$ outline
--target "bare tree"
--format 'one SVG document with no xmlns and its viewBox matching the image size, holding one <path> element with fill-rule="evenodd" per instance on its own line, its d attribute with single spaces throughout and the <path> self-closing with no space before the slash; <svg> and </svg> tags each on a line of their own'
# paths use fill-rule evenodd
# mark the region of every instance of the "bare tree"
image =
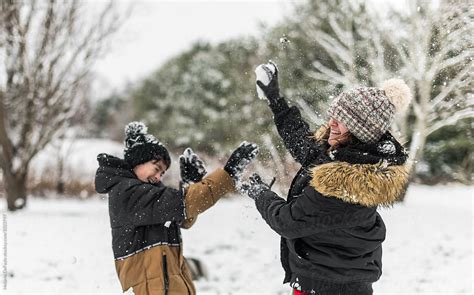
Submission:
<svg viewBox="0 0 474 295">
<path fill-rule="evenodd" d="M 84 98 L 81 94 L 81 90 L 87 84 L 93 63 L 104 54 L 109 39 L 123 21 L 125 16 L 120 15 L 111 1 L 94 17 L 87 13 L 87 7 L 81 1 L 61 1 L 51 0 L 37 1 L 3 0 L 0 5 L 0 166 L 3 172 L 8 210 L 22 209 L 26 204 L 26 185 L 30 161 L 48 143 L 65 130 L 81 105 Z"/>
<path fill-rule="evenodd" d="M 314 69 L 306 73 L 316 79 L 347 87 L 364 84 L 379 85 L 383 80 L 398 76 L 406 80 L 414 95 L 411 111 L 397 119 L 397 126 L 402 136 L 410 141 L 409 154 L 410 169 L 414 168 L 417 160 L 421 159 L 427 137 L 432 133 L 446 126 L 455 124 L 460 120 L 467 118 L 474 118 L 474 105 L 472 72 L 473 68 L 473 38 L 472 5 L 467 1 L 440 1 L 439 3 L 417 0 L 407 2 L 408 11 L 402 13 L 390 12 L 384 17 L 378 12 L 368 10 L 363 1 L 354 1 L 341 4 L 336 11 L 329 13 L 326 20 L 330 28 L 330 32 L 321 30 L 321 21 L 316 14 L 314 19 L 303 25 L 308 36 L 316 40 L 332 59 L 332 67 L 325 65 L 318 61 L 313 62 Z"/>
</svg>

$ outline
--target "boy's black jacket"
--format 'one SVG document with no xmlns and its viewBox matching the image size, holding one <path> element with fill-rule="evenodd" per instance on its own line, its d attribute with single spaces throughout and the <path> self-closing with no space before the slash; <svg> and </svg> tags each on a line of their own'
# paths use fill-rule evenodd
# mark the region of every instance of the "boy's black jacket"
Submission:
<svg viewBox="0 0 474 295">
<path fill-rule="evenodd" d="M 172 188 L 167 187 L 161 183 L 155 184 L 144 183 L 137 178 L 132 169 L 125 160 L 106 154 L 100 154 L 98 157 L 99 167 L 96 173 L 95 186 L 98 193 L 109 194 L 109 211 L 112 230 L 112 245 L 115 259 L 122 259 L 153 246 L 162 245 L 179 246 L 181 242 L 179 223 L 185 219 L 184 205 L 182 192 Z"/>
<path fill-rule="evenodd" d="M 318 294 L 372 294 L 371 283 L 377 281 L 382 273 L 382 243 L 385 238 L 386 230 L 383 220 L 376 210 L 378 205 L 389 206 L 405 192 L 408 176 L 405 164 L 407 156 L 403 148 L 388 132 L 375 144 L 358 144 L 339 148 L 330 153 L 325 152 L 329 147 L 325 138 L 317 138 L 309 131 L 309 127 L 302 119 L 298 108 L 292 107 L 281 110 L 275 116 L 275 121 L 278 131 L 290 153 L 303 166 L 293 180 L 286 201 L 270 190 L 266 191 L 256 200 L 257 208 L 270 227 L 281 236 L 281 260 L 285 273 L 284 282 L 289 282 L 292 287 L 308 292 L 314 291 Z M 345 290 L 352 290 L 347 293 L 339 293 Z"/>
</svg>

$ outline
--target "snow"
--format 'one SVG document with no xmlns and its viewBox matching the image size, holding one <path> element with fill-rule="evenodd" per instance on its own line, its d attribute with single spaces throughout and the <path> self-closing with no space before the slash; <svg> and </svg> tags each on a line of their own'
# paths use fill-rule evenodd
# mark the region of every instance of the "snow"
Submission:
<svg viewBox="0 0 474 295">
<path fill-rule="evenodd" d="M 7 213 L 3 227 L 7 234 L 7 291 L 1 294 L 23 294 L 35 291 L 45 294 L 120 294 L 120 288 L 114 267 L 106 199 L 99 198 L 84 200 L 68 199 L 50 200 L 31 198 L 26 209 L 18 212 Z M 374 285 L 375 294 L 472 294 L 472 255 L 473 187 L 452 185 L 435 187 L 411 185 L 405 203 L 380 211 L 387 228 L 387 238 L 384 244 L 384 273 L 380 281 Z M 241 196 L 235 196 L 220 201 L 206 213 L 202 214 L 190 230 L 183 230 L 184 255 L 201 259 L 208 269 L 209 277 L 196 282 L 198 294 L 290 294 L 290 287 L 282 284 L 283 273 L 279 261 L 279 238 L 260 217 L 251 199 Z M 0 209 L 5 210 L 5 202 L 0 202 Z M 0 276 L 0 287 L 4 285 Z"/>
<path fill-rule="evenodd" d="M 279 39 L 280 43 L 284 44 L 287 43 L 291 43 L 291 41 L 286 37 L 284 36 Z"/>
<path fill-rule="evenodd" d="M 24 206 L 25 200 L 22 198 L 18 199 L 16 199 L 14 203 L 14 205 L 18 208 L 22 208 L 20 207 Z"/>
<path fill-rule="evenodd" d="M 380 153 L 389 154 L 387 155 L 392 155 L 396 153 L 396 149 L 395 146 L 392 141 L 388 140 L 386 141 L 384 141 L 379 144 L 378 143 L 377 149 Z"/>
</svg>

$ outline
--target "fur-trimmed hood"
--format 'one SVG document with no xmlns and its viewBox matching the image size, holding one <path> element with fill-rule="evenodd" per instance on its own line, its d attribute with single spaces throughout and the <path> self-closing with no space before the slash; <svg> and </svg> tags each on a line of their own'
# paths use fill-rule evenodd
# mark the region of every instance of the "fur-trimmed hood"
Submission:
<svg viewBox="0 0 474 295">
<path fill-rule="evenodd" d="M 389 206 L 392 204 L 404 194 L 408 181 L 408 170 L 406 165 L 387 166 L 383 164 L 352 164 L 344 162 L 332 162 L 317 166 L 311 169 L 312 175 L 311 186 L 325 196 L 338 198 L 346 202 L 364 205 L 368 207 L 372 207 L 380 205 L 385 206 Z"/>
<path fill-rule="evenodd" d="M 337 198 L 349 203 L 359 204 L 367 207 L 390 206 L 404 195 L 408 182 L 409 174 L 406 162 L 407 157 L 404 148 L 388 132 L 380 141 L 374 144 L 362 144 L 344 147 L 329 152 L 330 156 L 334 161 L 316 166 L 311 168 L 312 178 L 309 184 L 324 196 Z M 315 133 L 315 139 L 321 142 L 327 141 L 325 127 L 323 127 Z"/>
</svg>

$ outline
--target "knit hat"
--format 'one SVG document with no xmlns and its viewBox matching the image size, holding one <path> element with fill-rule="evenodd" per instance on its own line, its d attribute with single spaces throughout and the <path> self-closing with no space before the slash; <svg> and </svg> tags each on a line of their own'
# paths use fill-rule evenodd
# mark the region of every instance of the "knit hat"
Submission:
<svg viewBox="0 0 474 295">
<path fill-rule="evenodd" d="M 124 152 L 124 159 L 133 167 L 147 162 L 153 160 L 163 160 L 168 168 L 171 163 L 171 161 L 169 153 L 162 143 L 161 143 L 152 135 L 147 133 L 147 127 L 143 122 L 130 122 L 125 128 L 125 135 L 126 135 L 124 143 L 125 147 Z"/>
<path fill-rule="evenodd" d="M 411 100 L 411 96 L 410 89 L 403 80 L 397 79 L 390 79 L 383 83 L 382 88 L 368 87 L 358 87 L 344 92 L 334 99 L 328 110 L 329 116 L 344 124 L 354 136 L 363 142 L 368 143 L 372 143 L 377 142 L 390 127 L 393 122 L 395 114 L 404 112 L 407 108 Z"/>
</svg>

